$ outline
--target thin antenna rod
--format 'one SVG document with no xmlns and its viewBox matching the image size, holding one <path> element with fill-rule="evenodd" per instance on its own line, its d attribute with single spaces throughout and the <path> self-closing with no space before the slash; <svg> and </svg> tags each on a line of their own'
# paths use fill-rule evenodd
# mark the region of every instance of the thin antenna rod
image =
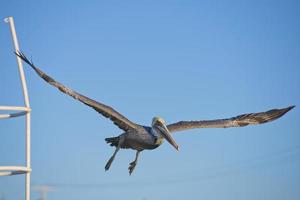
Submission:
<svg viewBox="0 0 300 200">
<path fill-rule="evenodd" d="M 33 186 L 33 190 L 35 190 L 39 192 L 40 193 L 40 197 L 39 200 L 47 200 L 47 194 L 52 191 L 54 191 L 54 188 L 46 185 L 35 185 L 37 186 Z"/>
</svg>

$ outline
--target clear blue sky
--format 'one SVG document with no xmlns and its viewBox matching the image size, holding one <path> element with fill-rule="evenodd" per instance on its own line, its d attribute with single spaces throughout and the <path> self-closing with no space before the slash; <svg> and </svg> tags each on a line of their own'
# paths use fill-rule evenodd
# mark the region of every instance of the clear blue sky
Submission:
<svg viewBox="0 0 300 200">
<path fill-rule="evenodd" d="M 299 109 L 300 91 L 300 1 L 180 1 L 79 1 L 21 1 L 11 0 L 0 2 L 1 21 L 5 16 L 14 16 L 21 49 L 42 69 L 64 84 L 90 97 L 114 107 L 130 119 L 141 124 L 149 125 L 153 116 L 159 115 L 169 123 L 181 120 L 209 119 L 235 116 L 242 113 L 264 111 L 272 108 L 296 105 L 295 109 L 277 121 L 263 125 L 232 129 L 209 129 L 194 130 L 173 134 L 181 149 L 178 153 L 166 143 L 156 150 L 142 152 L 140 161 L 133 175 L 128 177 L 128 165 L 134 158 L 134 150 L 121 150 L 108 173 L 104 171 L 104 166 L 114 150 L 104 142 L 104 138 L 123 133 L 109 121 L 88 107 L 59 92 L 42 81 L 32 70 L 25 66 L 32 110 L 32 184 L 53 184 L 57 189 L 48 195 L 49 200 L 71 199 L 75 200 L 98 199 L 162 200 L 201 199 L 211 200 L 300 199 L 300 113 Z M 0 22 L 0 105 L 23 105 L 20 83 L 8 25 Z M 24 118 L 0 121 L 0 165 L 23 165 L 25 160 L 24 151 Z M 0 195 L 10 200 L 23 199 L 24 175 L 10 177 L 0 177 Z M 38 199 L 38 193 L 32 190 L 32 199 Z"/>
</svg>

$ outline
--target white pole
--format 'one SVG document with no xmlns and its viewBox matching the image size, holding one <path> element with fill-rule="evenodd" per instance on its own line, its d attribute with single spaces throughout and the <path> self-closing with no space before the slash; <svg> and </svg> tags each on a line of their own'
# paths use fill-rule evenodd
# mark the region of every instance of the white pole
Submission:
<svg viewBox="0 0 300 200">
<path fill-rule="evenodd" d="M 26 117 L 26 165 L 27 169 L 31 168 L 30 160 L 31 162 L 30 151 L 30 144 L 31 146 L 30 139 L 30 116 L 31 116 L 30 112 L 27 112 Z M 16 55 L 19 71 L 20 77 L 22 85 L 23 92 L 25 105 L 28 108 L 30 108 L 29 100 L 28 95 L 26 82 L 23 68 L 21 59 L 17 56 Z M 19 52 L 19 46 L 15 29 L 13 17 L 9 17 L 4 19 L 5 22 L 9 23 L 13 42 L 15 50 L 15 52 Z M 26 172 L 25 189 L 25 200 L 30 200 L 30 172 L 29 170 L 27 174 Z"/>
<path fill-rule="evenodd" d="M 24 72 L 21 58 L 20 58 L 17 56 L 16 56 L 21 80 L 22 84 L 24 99 L 26 107 L 30 107 L 29 102 L 29 100 L 28 95 L 26 82 Z M 10 24 L 10 28 L 12 36 L 14 46 L 15 50 L 15 52 L 19 52 L 20 51 L 15 28 L 14 23 L 13 17 L 7 17 L 9 18 L 5 18 L 5 22 L 9 23 Z"/>
</svg>

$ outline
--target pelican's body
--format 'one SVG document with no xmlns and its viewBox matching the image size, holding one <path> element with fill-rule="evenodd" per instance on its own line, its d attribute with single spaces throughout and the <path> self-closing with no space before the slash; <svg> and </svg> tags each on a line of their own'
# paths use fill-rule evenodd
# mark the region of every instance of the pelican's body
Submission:
<svg viewBox="0 0 300 200">
<path fill-rule="evenodd" d="M 172 132 L 174 132 L 197 128 L 217 128 L 240 127 L 251 125 L 260 124 L 272 121 L 279 118 L 295 106 L 291 106 L 281 109 L 274 109 L 264 112 L 245 114 L 230 118 L 213 120 L 193 121 L 182 121 L 168 125 L 166 123 L 161 117 L 153 117 L 151 126 L 145 126 L 134 123 L 119 113 L 111 107 L 96 101 L 78 93 L 56 81 L 38 68 L 31 62 L 26 57 L 23 53 L 18 52 L 17 55 L 34 69 L 38 75 L 48 83 L 57 88 L 62 92 L 68 95 L 90 107 L 109 119 L 114 122 L 114 124 L 125 132 L 116 137 L 106 138 L 106 142 L 112 146 L 116 147 L 115 151 L 105 166 L 105 170 L 109 169 L 116 155 L 120 148 L 136 150 L 136 156 L 134 161 L 129 165 L 129 173 L 132 173 L 137 163 L 140 152 L 146 149 L 151 150 L 159 147 L 166 139 L 177 151 L 179 147 L 171 135 Z"/>
<path fill-rule="evenodd" d="M 158 142 L 163 140 L 162 139 L 162 138 L 154 134 L 152 128 L 150 127 L 142 126 L 138 128 L 138 129 L 126 132 L 122 134 L 117 137 L 111 138 L 106 138 L 106 142 L 113 144 L 112 146 L 116 146 L 116 142 L 121 138 L 122 142 L 120 144 L 120 148 L 128 149 L 128 148 L 141 151 L 146 149 L 150 150 L 154 149 L 158 147 L 163 143 Z M 116 141 L 111 141 L 114 140 Z"/>
</svg>

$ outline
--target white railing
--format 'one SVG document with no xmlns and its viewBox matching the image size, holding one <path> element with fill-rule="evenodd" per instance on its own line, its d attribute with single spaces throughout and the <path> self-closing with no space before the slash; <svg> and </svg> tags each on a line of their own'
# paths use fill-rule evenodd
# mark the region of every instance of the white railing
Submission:
<svg viewBox="0 0 300 200">
<path fill-rule="evenodd" d="M 30 177 L 31 167 L 30 160 L 31 162 L 30 151 L 31 151 L 30 146 L 31 146 L 30 139 L 30 118 L 31 120 L 30 113 L 31 111 L 29 101 L 26 82 L 23 68 L 22 64 L 22 60 L 16 55 L 19 72 L 19 74 L 21 81 L 23 94 L 24 98 L 24 102 L 25 106 L 0 106 L 0 110 L 8 111 L 10 113 L 4 114 L 0 114 L 0 119 L 7 119 L 21 116 L 26 115 L 26 166 L 0 166 L 0 176 L 5 176 L 21 174 L 25 174 L 26 178 L 25 179 L 25 200 L 30 200 Z M 13 19 L 12 16 L 4 19 L 5 22 L 9 23 L 15 52 L 19 52 L 19 47 Z"/>
</svg>

